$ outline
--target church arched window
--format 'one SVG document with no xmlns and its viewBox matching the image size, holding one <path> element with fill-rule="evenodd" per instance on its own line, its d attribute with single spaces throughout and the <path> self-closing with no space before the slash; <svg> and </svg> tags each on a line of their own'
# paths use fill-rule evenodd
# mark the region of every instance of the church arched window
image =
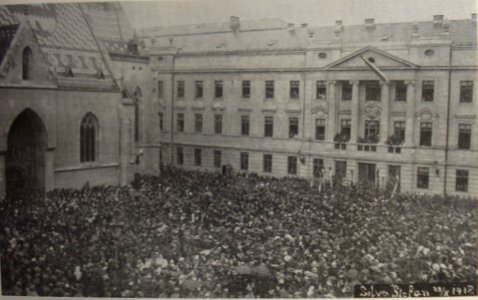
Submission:
<svg viewBox="0 0 478 300">
<path fill-rule="evenodd" d="M 80 130 L 80 162 L 92 162 L 97 160 L 98 140 L 98 135 L 99 131 L 97 118 L 91 113 L 87 113 L 82 120 Z"/>
<path fill-rule="evenodd" d="M 31 77 L 31 71 L 33 56 L 32 50 L 28 47 L 27 47 L 25 48 L 24 48 L 22 56 L 22 79 L 25 80 L 29 80 Z"/>
</svg>

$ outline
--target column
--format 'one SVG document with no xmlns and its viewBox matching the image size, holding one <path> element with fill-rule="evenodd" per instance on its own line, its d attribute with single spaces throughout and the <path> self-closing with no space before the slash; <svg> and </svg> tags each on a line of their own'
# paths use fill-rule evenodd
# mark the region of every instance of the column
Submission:
<svg viewBox="0 0 478 300">
<path fill-rule="evenodd" d="M 328 114 L 327 135 L 326 140 L 329 141 L 333 141 L 336 131 L 337 133 L 336 127 L 337 123 L 336 116 L 338 110 L 336 96 L 336 81 L 329 81 L 328 84 Z"/>
<path fill-rule="evenodd" d="M 352 93 L 351 114 L 351 135 L 350 142 L 355 143 L 357 142 L 358 125 L 359 107 L 359 80 L 353 80 L 355 81 L 351 81 L 352 86 Z"/>
<path fill-rule="evenodd" d="M 5 163 L 6 151 L 4 151 L 0 150 L 0 198 L 4 197 L 6 193 L 6 177 L 5 179 L 6 173 L 6 168 Z"/>
<path fill-rule="evenodd" d="M 406 106 L 406 119 L 405 140 L 404 145 L 408 147 L 414 146 L 414 140 L 415 118 L 415 81 L 406 81 L 405 84 L 407 85 Z"/>
<path fill-rule="evenodd" d="M 380 144 L 385 143 L 389 135 L 389 105 L 390 99 L 389 94 L 389 83 L 384 81 L 380 82 L 381 88 L 381 95 L 382 109 L 380 123 Z"/>
</svg>

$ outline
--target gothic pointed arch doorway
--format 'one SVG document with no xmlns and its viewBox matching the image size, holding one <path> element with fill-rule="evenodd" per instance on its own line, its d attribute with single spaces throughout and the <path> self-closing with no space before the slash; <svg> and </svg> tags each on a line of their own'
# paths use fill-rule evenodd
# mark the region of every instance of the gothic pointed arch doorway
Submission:
<svg viewBox="0 0 478 300">
<path fill-rule="evenodd" d="M 45 126 L 42 120 L 32 109 L 27 109 L 20 113 L 13 122 L 8 133 L 6 163 L 6 190 L 8 195 L 20 190 L 33 189 L 43 191 L 45 190 L 45 154 L 47 143 L 47 134 Z"/>
</svg>

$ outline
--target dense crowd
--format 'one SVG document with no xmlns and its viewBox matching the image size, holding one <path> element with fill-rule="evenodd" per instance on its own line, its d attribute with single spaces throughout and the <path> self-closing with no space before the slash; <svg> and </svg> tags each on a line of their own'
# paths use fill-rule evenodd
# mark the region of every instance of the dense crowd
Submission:
<svg viewBox="0 0 478 300">
<path fill-rule="evenodd" d="M 478 232 L 475 203 L 450 201 L 437 197 L 397 194 L 391 199 L 387 194 L 373 189 L 354 186 L 335 188 L 326 185 L 319 190 L 302 178 L 265 178 L 254 175 L 207 173 L 166 168 L 160 176 L 137 176 L 131 187 L 86 187 L 80 190 L 56 190 L 44 196 L 28 193 L 3 200 L 0 207 L 1 224 L 0 233 L 2 285 L 4 295 L 126 297 L 337 297 L 352 295 L 354 285 L 364 283 L 477 282 L 477 250 Z"/>
</svg>

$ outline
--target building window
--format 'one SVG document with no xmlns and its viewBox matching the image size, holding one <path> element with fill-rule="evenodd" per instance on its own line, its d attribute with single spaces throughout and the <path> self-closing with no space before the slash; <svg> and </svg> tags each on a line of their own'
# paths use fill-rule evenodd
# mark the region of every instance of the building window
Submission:
<svg viewBox="0 0 478 300">
<path fill-rule="evenodd" d="M 316 125 L 315 126 L 315 139 L 318 140 L 325 140 L 325 119 L 321 118 L 319 118 L 315 120 Z"/>
<path fill-rule="evenodd" d="M 220 168 L 222 164 L 222 152 L 219 150 L 214 150 L 214 167 L 216 168 Z"/>
<path fill-rule="evenodd" d="M 159 119 L 159 128 L 161 132 L 163 129 L 163 119 L 164 117 L 162 112 L 160 112 L 158 113 Z"/>
<path fill-rule="evenodd" d="M 458 144 L 458 149 L 470 149 L 471 143 L 471 124 L 459 124 Z"/>
<path fill-rule="evenodd" d="M 288 174 L 295 175 L 297 174 L 297 157 L 293 156 L 288 156 Z"/>
<path fill-rule="evenodd" d="M 272 155 L 270 154 L 264 154 L 263 157 L 263 172 L 267 173 L 271 173 L 272 171 Z"/>
<path fill-rule="evenodd" d="M 394 135 L 399 138 L 402 143 L 405 141 L 405 122 L 403 121 L 395 121 L 394 124 Z"/>
<path fill-rule="evenodd" d="M 265 97 L 269 99 L 272 98 L 274 98 L 274 81 L 266 81 L 265 84 Z"/>
<path fill-rule="evenodd" d="M 249 115 L 245 115 L 241 116 L 241 135 L 248 136 L 249 134 L 249 125 L 250 119 Z"/>
<path fill-rule="evenodd" d="M 164 98 L 164 82 L 162 81 L 158 81 L 157 85 L 158 93 L 158 99 L 160 99 Z"/>
<path fill-rule="evenodd" d="M 323 159 L 315 158 L 313 160 L 313 176 L 316 177 L 321 177 L 324 175 L 323 172 L 324 168 L 324 164 Z"/>
<path fill-rule="evenodd" d="M 381 97 L 381 89 L 380 85 L 378 81 L 367 81 L 365 82 L 366 94 L 365 92 L 366 101 L 380 101 Z"/>
<path fill-rule="evenodd" d="M 177 165 L 178 165 L 182 166 L 184 163 L 184 155 L 183 148 L 181 147 L 177 147 L 176 150 L 176 159 Z"/>
<path fill-rule="evenodd" d="M 341 122 L 341 135 L 345 138 L 343 139 L 349 141 L 351 134 L 351 120 L 349 119 L 342 119 Z"/>
<path fill-rule="evenodd" d="M 140 87 L 136 87 L 134 94 L 134 137 L 136 143 L 140 140 L 141 127 L 142 117 L 141 105 L 142 107 L 142 91 Z"/>
<path fill-rule="evenodd" d="M 81 122 L 80 131 L 80 162 L 92 162 L 96 160 L 98 145 L 97 146 L 98 128 L 98 122 L 96 118 L 92 113 L 87 113 Z"/>
<path fill-rule="evenodd" d="M 379 121 L 371 120 L 366 120 L 365 123 L 365 138 L 366 142 L 370 142 L 374 143 L 378 142 L 379 137 L 380 133 L 380 125 Z"/>
<path fill-rule="evenodd" d="M 195 132 L 198 133 L 202 133 L 203 129 L 203 118 L 202 114 L 195 114 Z"/>
<path fill-rule="evenodd" d="M 264 136 L 267 137 L 272 137 L 273 135 L 273 117 L 271 116 L 266 116 L 264 119 Z"/>
<path fill-rule="evenodd" d="M 203 96 L 203 82 L 201 81 L 195 81 L 195 98 L 202 98 Z"/>
<path fill-rule="evenodd" d="M 470 103 L 472 102 L 473 94 L 473 81 L 461 81 L 460 84 L 460 103 Z"/>
<path fill-rule="evenodd" d="M 200 148 L 195 148 L 194 151 L 194 162 L 195 166 L 201 166 L 202 160 L 202 152 Z"/>
<path fill-rule="evenodd" d="M 298 117 L 290 117 L 289 120 L 289 137 L 291 138 L 296 137 L 299 133 L 299 121 Z"/>
<path fill-rule="evenodd" d="M 32 50 L 29 47 L 25 47 L 27 48 L 24 48 L 22 56 L 22 78 L 23 80 L 27 80 L 31 79 L 31 71 L 33 59 L 33 54 Z"/>
<path fill-rule="evenodd" d="M 422 101 L 426 102 L 430 102 L 434 101 L 434 81 L 423 81 L 422 84 Z"/>
<path fill-rule="evenodd" d="M 215 81 L 215 98 L 222 98 L 223 96 L 223 81 Z"/>
<path fill-rule="evenodd" d="M 352 99 L 352 86 L 349 81 L 342 81 L 342 101 L 351 101 Z"/>
<path fill-rule="evenodd" d="M 241 152 L 240 155 L 240 169 L 243 170 L 248 170 L 249 153 L 245 152 Z"/>
<path fill-rule="evenodd" d="M 177 84 L 177 97 L 179 98 L 183 98 L 185 94 L 185 85 L 184 81 L 178 81 Z"/>
<path fill-rule="evenodd" d="M 251 86 L 250 81 L 242 81 L 242 97 L 245 98 L 250 98 L 251 92 Z"/>
<path fill-rule="evenodd" d="M 184 132 L 184 123 L 185 125 L 184 118 L 184 114 L 182 113 L 178 113 L 177 115 L 176 122 L 177 132 Z"/>
<path fill-rule="evenodd" d="M 214 117 L 214 130 L 215 134 L 222 134 L 222 115 L 220 114 L 216 114 Z"/>
<path fill-rule="evenodd" d="M 335 161 L 335 179 L 339 182 L 343 181 L 341 180 L 345 178 L 346 178 L 347 170 L 347 162 L 345 161 Z"/>
<path fill-rule="evenodd" d="M 299 81 L 290 81 L 290 98 L 293 99 L 298 99 L 299 97 Z"/>
<path fill-rule="evenodd" d="M 456 187 L 455 185 L 456 191 L 464 192 L 468 192 L 468 185 L 469 171 L 467 170 L 456 170 Z"/>
<path fill-rule="evenodd" d="M 327 99 L 326 98 L 326 90 L 327 92 L 326 86 L 326 82 L 324 81 L 317 81 L 316 84 L 316 99 L 323 100 Z"/>
<path fill-rule="evenodd" d="M 428 189 L 429 185 L 429 168 L 425 167 L 418 167 L 417 172 L 417 188 Z"/>
<path fill-rule="evenodd" d="M 422 122 L 420 125 L 420 146 L 431 146 L 432 144 L 432 123 L 430 122 Z"/>
<path fill-rule="evenodd" d="M 396 81 L 395 90 L 395 101 L 403 102 L 407 100 L 406 98 L 407 96 L 407 87 L 404 81 Z"/>
</svg>

